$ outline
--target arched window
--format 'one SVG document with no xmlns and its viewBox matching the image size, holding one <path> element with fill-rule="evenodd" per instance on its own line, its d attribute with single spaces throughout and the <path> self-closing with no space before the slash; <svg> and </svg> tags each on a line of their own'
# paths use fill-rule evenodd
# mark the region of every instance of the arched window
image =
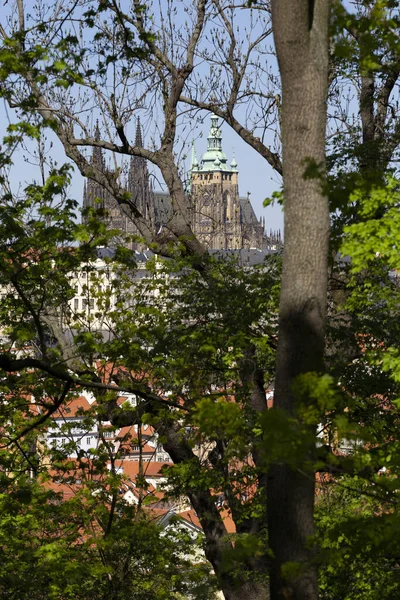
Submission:
<svg viewBox="0 0 400 600">
<path fill-rule="evenodd" d="M 229 192 L 227 192 L 225 197 L 226 205 L 226 220 L 230 222 L 231 221 L 232 221 L 234 216 L 233 211 L 233 204 L 231 196 Z"/>
</svg>

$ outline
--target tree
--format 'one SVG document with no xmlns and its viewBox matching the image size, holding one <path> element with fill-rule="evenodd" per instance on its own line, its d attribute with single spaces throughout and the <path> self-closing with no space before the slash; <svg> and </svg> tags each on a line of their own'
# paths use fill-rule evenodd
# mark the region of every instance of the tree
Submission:
<svg viewBox="0 0 400 600">
<path fill-rule="evenodd" d="M 49 29 L 35 22 L 32 31 L 26 26 L 23 5 L 19 3 L 19 32 L 14 40 L 7 38 L 3 49 L 4 81 L 16 70 L 13 58 L 16 52 L 21 69 L 20 86 L 2 87 L 11 104 L 28 113 L 32 110 L 37 111 L 45 122 L 55 128 L 68 156 L 73 159 L 83 173 L 103 184 L 124 207 L 130 201 L 112 173 L 100 173 L 90 165 L 78 148 L 87 144 L 140 156 L 152 160 L 159 166 L 170 191 L 174 208 L 174 215 L 160 238 L 155 237 L 135 207 L 131 206 L 136 224 L 147 242 L 156 242 L 158 249 L 168 254 L 171 240 L 179 240 L 191 255 L 190 263 L 204 273 L 206 281 L 213 279 L 204 250 L 192 234 L 188 225 L 188 208 L 173 156 L 173 145 L 176 132 L 176 119 L 177 105 L 184 86 L 193 69 L 194 49 L 202 30 L 205 12 L 205 2 L 199 2 L 190 13 L 193 25 L 188 34 L 188 52 L 184 60 L 176 64 L 155 44 L 150 17 L 144 6 L 134 2 L 132 15 L 123 14 L 115 3 L 99 3 L 100 14 L 107 11 L 111 18 L 111 26 L 104 37 L 103 26 L 97 18 L 97 11 L 90 8 L 82 17 L 86 25 L 99 28 L 79 55 L 76 37 L 64 28 L 64 24 L 69 22 L 62 11 L 55 16 L 56 21 L 63 24 L 58 41 L 55 45 L 48 44 Z M 128 66 L 121 69 L 122 79 L 112 93 L 113 101 L 103 103 L 103 114 L 109 113 L 116 128 L 121 145 L 92 138 L 83 123 L 84 138 L 75 137 L 71 126 L 72 107 L 65 112 L 67 104 L 63 90 L 76 83 L 86 81 L 102 104 L 106 97 L 98 92 L 106 85 L 110 72 L 117 67 L 117 60 L 125 54 Z M 164 111 L 163 120 L 164 130 L 160 137 L 160 150 L 150 151 L 131 147 L 123 127 L 133 106 L 121 107 L 116 103 L 124 78 L 138 85 L 143 81 L 142 69 L 144 64 L 148 70 L 141 94 L 152 93 L 155 85 L 161 90 Z M 223 553 L 232 548 L 219 512 L 214 505 L 212 490 L 208 489 L 192 495 L 192 500 L 206 533 L 206 553 L 219 576 L 227 597 L 241 596 L 240 584 L 225 571 L 223 564 Z M 243 380 L 253 387 L 248 395 L 249 404 L 257 411 L 266 410 L 263 375 L 259 368 L 254 369 L 255 351 L 250 346 L 242 362 Z M 176 463 L 196 461 L 189 444 L 177 435 L 177 425 L 169 415 L 165 420 L 165 446 Z M 108 59 L 99 63 L 94 73 L 91 64 L 77 76 L 78 65 L 84 63 L 83 57 L 93 49 L 101 55 L 108 55 Z M 152 419 L 159 420 L 165 404 L 160 406 L 159 399 L 140 386 L 134 385 L 144 399 L 152 401 Z M 252 583 L 246 575 L 243 585 L 246 589 L 261 587 L 265 596 L 265 581 Z M 41 70 L 41 59 L 45 64 L 43 78 L 37 76 L 37 69 Z M 16 363 L 3 361 L 3 368 L 16 368 Z M 259 570 L 265 571 L 264 562 L 255 558 Z M 42 45 L 37 45 L 38 26 L 42 33 Z M 62 379 L 70 381 L 70 374 L 58 372 Z M 266 484 L 259 464 L 260 482 Z M 261 520 L 253 526 L 258 529 L 262 524 Z M 31 53 L 32 43 L 38 52 Z M 45 47 L 52 48 L 50 57 Z M 83 371 L 78 365 L 76 373 Z M 133 72 L 132 65 L 138 66 Z"/>
<path fill-rule="evenodd" d="M 196 474 L 189 480 L 202 482 L 190 495 L 205 531 L 206 551 L 227 597 L 267 598 L 265 570 L 270 569 L 273 599 L 290 593 L 294 598 L 317 597 L 315 553 L 309 546 L 313 533 L 314 470 L 332 468 L 330 455 L 321 459 L 315 447 L 316 424 L 325 418 L 333 395 L 331 380 L 323 376 L 328 244 L 328 207 L 325 182 L 325 103 L 329 76 L 334 86 L 343 66 L 334 51 L 330 74 L 327 69 L 328 7 L 322 2 L 301 2 L 294 12 L 287 2 L 273 5 L 273 24 L 282 80 L 283 105 L 272 91 L 255 94 L 281 111 L 286 228 L 276 389 L 276 410 L 266 414 L 265 391 L 274 345 L 274 332 L 263 332 L 261 341 L 253 335 L 254 321 L 243 324 L 233 321 L 240 332 L 233 335 L 227 318 L 219 322 L 209 297 L 203 311 L 214 327 L 203 329 L 199 339 L 174 328 L 176 344 L 169 360 L 164 359 L 168 329 L 161 310 L 149 309 L 141 331 L 120 331 L 122 343 L 106 348 L 94 335 L 81 335 L 75 339 L 80 351 L 79 365 L 73 365 L 61 336 L 51 327 L 60 355 L 70 369 L 60 368 L 43 342 L 47 355 L 19 362 L 14 354 L 2 356 L 1 365 L 8 372 L 20 367 L 38 367 L 69 385 L 89 385 L 105 390 L 91 366 L 93 357 L 101 353 L 116 360 L 123 352 L 137 368 L 139 359 L 157 371 L 157 359 L 168 387 L 175 384 L 176 398 L 160 402 L 162 383 L 157 395 L 149 384 L 119 371 L 120 386 L 112 384 L 112 391 L 131 389 L 142 399 L 148 418 L 161 426 L 166 448 L 178 466 L 175 479 L 180 485 L 188 471 Z M 134 1 L 131 13 L 124 13 L 117 2 L 92 3 L 85 13 L 74 13 L 88 35 L 80 38 L 74 34 L 71 15 L 61 8 L 48 23 L 32 20 L 26 26 L 23 5 L 20 1 L 15 35 L 2 32 L 5 41 L 2 51 L 2 90 L 8 101 L 25 115 L 37 112 L 57 133 L 67 153 L 83 173 L 101 183 L 131 213 L 145 240 L 171 256 L 171 242 L 178 242 L 199 274 L 196 286 L 214 293 L 228 281 L 190 232 L 187 202 L 173 154 L 180 100 L 199 108 L 210 108 L 224 118 L 279 171 L 281 167 L 279 156 L 261 143 L 250 129 L 242 127 L 235 110 L 241 98 L 249 97 L 252 91 L 246 78 L 251 63 L 248 52 L 240 53 L 233 27 L 235 12 L 219 2 L 199 3 L 189 9 L 190 25 L 184 28 L 188 50 L 183 59 L 176 54 L 175 39 L 165 33 L 177 31 L 173 20 L 162 28 L 146 6 Z M 365 182 L 376 168 L 366 158 L 372 124 L 375 138 L 381 136 L 377 147 L 393 149 L 379 164 L 388 165 L 396 146 L 396 119 L 391 123 L 390 98 L 396 84 L 395 58 L 385 65 L 381 80 L 368 62 L 372 27 L 380 37 L 388 14 L 375 3 L 367 4 L 375 9 L 364 17 L 365 2 L 359 4 L 361 15 L 349 15 L 338 2 L 331 40 L 346 49 L 347 31 L 363 46 L 358 56 L 362 93 L 360 97 L 363 138 L 350 167 L 358 160 Z M 274 560 L 268 560 L 265 545 L 245 555 L 243 572 L 232 576 L 224 561 L 234 548 L 215 505 L 214 488 L 223 486 L 232 512 L 238 508 L 231 474 L 232 456 L 224 445 L 232 436 L 232 421 L 239 430 L 244 419 L 245 438 L 254 464 L 258 494 L 265 497 L 267 468 L 271 480 L 268 492 L 269 534 Z M 122 154 L 142 156 L 159 166 L 170 192 L 174 209 L 173 218 L 164 232 L 156 236 L 111 172 L 103 173 L 93 167 L 78 148 L 85 146 L 99 147 Z M 211 64 L 219 51 L 218 65 L 227 64 L 226 93 L 216 98 L 192 94 L 197 54 L 208 57 L 199 44 L 207 26 L 216 18 L 228 35 L 228 44 L 218 37 Z M 159 90 L 163 112 L 159 149 L 153 150 L 130 146 L 127 127 L 134 109 L 155 90 Z M 331 192 L 331 208 L 340 208 L 340 228 L 344 218 L 360 218 L 359 201 L 349 201 L 349 193 L 358 191 L 361 181 L 347 165 L 342 168 L 333 155 L 331 171 L 340 175 Z M 101 105 L 106 122 L 115 128 L 109 139 L 94 139 L 76 107 L 75 85 L 83 85 Z M 205 465 L 194 455 L 192 436 L 184 436 L 175 411 L 183 412 L 180 395 L 185 391 L 184 381 L 189 383 L 187 427 L 195 421 L 216 446 Z M 251 511 L 244 517 L 238 511 L 236 522 L 243 540 L 265 539 L 261 499 L 256 515 Z M 238 400 L 242 416 L 228 403 L 201 403 L 200 393 L 212 391 L 213 378 L 222 373 L 230 394 Z M 160 325 L 159 354 L 142 353 L 136 341 L 144 339 L 149 323 Z M 205 367 L 200 381 L 184 367 L 185 350 Z M 107 415 L 115 421 L 132 422 L 140 416 L 124 413 L 107 400 Z M 370 47 L 384 56 L 396 51 L 393 34 Z M 216 440 L 208 428 L 207 411 L 223 422 Z M 196 343 L 217 331 L 224 334 L 219 346 Z M 219 466 L 226 476 L 223 482 L 205 477 L 211 463 L 213 477 Z M 33 329 L 43 341 L 36 309 L 31 306 Z M 232 298 L 243 287 L 240 275 L 232 276 Z M 227 365 L 246 392 L 232 384 L 224 370 Z M 340 404 L 332 430 L 352 403 Z M 257 38 L 254 48 L 268 38 L 268 25 Z M 220 350 L 228 347 L 229 335 L 235 340 L 233 355 Z M 337 120 L 343 113 L 343 96 L 339 95 Z M 244 460 L 243 448 L 239 443 L 234 458 Z M 281 439 L 290 441 L 290 451 L 285 455 Z M 131 86 L 136 91 L 135 102 L 125 90 Z M 371 80 L 383 82 L 376 95 Z M 99 59 L 97 64 L 86 59 L 91 53 Z M 30 308 L 21 295 L 23 313 Z M 110 95 L 104 92 L 112 81 Z M 354 37 L 354 27 L 361 29 Z M 17 127 L 24 133 L 24 123 Z"/>
<path fill-rule="evenodd" d="M 296 398 L 293 386 L 298 376 L 323 373 L 326 307 L 329 224 L 328 199 L 325 192 L 325 149 L 326 105 L 328 74 L 328 22 L 329 8 L 326 2 L 301 2 L 294 8 L 290 2 L 274 2 L 272 8 L 274 35 L 282 82 L 282 127 L 283 173 L 285 208 L 285 244 L 284 248 L 274 407 L 297 419 L 300 411 L 299 400 L 309 406 L 310 397 Z M 307 460 L 312 464 L 315 445 L 315 424 L 308 424 L 311 435 L 295 470 L 286 465 L 273 465 L 269 471 L 268 498 L 268 517 L 270 541 L 276 564 L 271 573 L 271 594 L 273 598 L 318 598 L 316 573 L 310 563 L 312 552 L 308 543 L 313 534 L 314 475 L 306 466 Z M 282 569 L 289 563 L 300 565 L 293 582 L 285 580 Z"/>
<path fill-rule="evenodd" d="M 51 174 L 44 186 L 30 185 L 24 197 L 2 206 L 0 219 L 3 237 L 1 263 L 2 304 L 1 309 L 3 370 L 1 381 L 1 398 L 0 467 L 2 519 L 0 525 L 2 567 L 0 575 L 0 588 L 5 598 L 91 598 L 94 593 L 103 598 L 208 597 L 213 592 L 208 565 L 192 558 L 194 540 L 179 532 L 162 532 L 150 511 L 144 511 L 141 503 L 134 507 L 125 501 L 120 492 L 125 480 L 115 465 L 123 450 L 114 454 L 106 442 L 97 450 L 78 454 L 77 461 L 70 461 L 68 453 L 46 447 L 46 433 L 49 420 L 60 408 L 66 406 L 82 387 L 91 387 L 98 396 L 97 411 L 85 414 L 85 425 L 105 417 L 101 410 L 106 402 L 112 404 L 115 399 L 115 392 L 107 399 L 107 388 L 118 390 L 118 386 L 107 386 L 100 378 L 101 370 L 93 369 L 94 336 L 90 333 L 90 322 L 82 323 L 83 315 L 72 315 L 68 302 L 72 294 L 71 272 L 77 272 L 91 258 L 98 243 L 108 237 L 101 223 L 90 221 L 85 227 L 75 222 L 75 203 L 64 196 L 63 191 L 69 176 L 69 168 Z M 6 374 L 8 362 L 19 355 L 18 373 Z M 65 340 L 70 326 L 75 328 L 73 345 Z M 71 380 L 72 373 L 80 373 L 81 383 L 76 386 Z M 71 244 L 82 238 L 83 233 L 88 241 L 75 248 Z"/>
<path fill-rule="evenodd" d="M 326 553 L 320 573 L 320 597 L 326 600 L 352 598 L 391 598 L 397 595 L 399 586 L 398 567 L 399 547 L 388 531 L 393 527 L 393 515 L 382 517 L 382 506 L 386 506 L 384 500 L 369 493 L 372 488 L 361 479 L 343 476 L 338 481 L 326 482 L 322 485 L 324 489 L 316 502 L 316 522 L 321 538 L 322 553 Z M 386 531 L 380 536 L 376 534 L 377 526 Z M 392 522 L 385 523 L 386 519 Z"/>
<path fill-rule="evenodd" d="M 152 514 L 124 502 L 120 492 L 124 479 L 113 471 L 105 468 L 105 461 L 100 452 L 87 458 L 79 468 L 58 456 L 58 468 L 49 473 L 42 466 L 36 477 L 32 477 L 22 455 L 15 450 L 9 477 L 2 471 L 0 499 L 1 512 L 0 527 L 1 552 L 0 587 L 4 599 L 36 599 L 53 598 L 58 600 L 99 598 L 120 600 L 142 598 L 208 598 L 215 592 L 207 563 L 194 559 L 195 541 L 177 527 L 164 532 Z M 21 442 L 21 447 L 26 448 L 26 437 Z M 16 462 L 20 471 L 25 467 L 26 473 L 18 473 Z M 3 464 L 7 458 L 3 449 Z M 44 433 L 38 428 L 36 436 Z"/>
<path fill-rule="evenodd" d="M 2 282 L 6 293 L 0 316 L 6 334 L 0 363 L 4 373 L 3 385 L 7 400 L 2 409 L 3 422 L 11 421 L 13 429 L 5 436 L 9 447 L 18 444 L 29 432 L 41 428 L 75 390 L 87 388 L 97 395 L 98 419 L 112 422 L 116 426 L 138 424 L 146 420 L 156 428 L 165 448 L 177 466 L 169 472 L 170 494 L 188 495 L 207 533 L 205 551 L 228 598 L 247 590 L 266 589 L 263 491 L 258 481 L 265 475 L 261 465 L 254 467 L 248 452 L 257 453 L 257 413 L 252 405 L 253 377 L 263 386 L 265 377 L 272 378 L 276 330 L 275 308 L 278 289 L 279 261 L 275 258 L 253 270 L 243 269 L 234 263 L 209 260 L 207 281 L 184 260 L 169 261 L 162 271 L 157 261 L 143 283 L 132 287 L 132 253 L 121 249 L 107 267 L 117 276 L 111 278 L 116 303 L 111 305 L 109 296 L 91 270 L 90 261 L 94 259 L 96 246 L 111 235 L 94 217 L 84 226 L 76 223 L 73 214 L 76 205 L 68 200 L 49 203 L 50 193 L 62 193 L 69 169 L 51 175 L 45 186 L 31 185 L 27 190 L 27 196 L 2 209 Z M 71 274 L 80 270 L 83 265 L 97 307 L 95 317 L 109 324 L 112 335 L 104 338 L 91 322 L 92 317 L 73 310 L 69 301 L 74 294 Z M 131 392 L 141 400 L 136 410 L 122 408 L 115 403 L 117 392 Z M 222 511 L 229 509 L 237 526 L 237 535 L 232 539 L 226 532 Z M 37 457 L 28 455 L 33 472 L 40 470 Z M 31 416 L 31 397 L 40 411 L 40 416 Z M 249 338 L 254 349 L 254 355 L 248 355 Z M 112 373 L 112 381 L 105 380 L 103 372 Z M 195 451 L 199 444 L 205 448 L 203 455 Z M 263 375 L 254 365 L 263 364 Z M 81 240 L 80 246 L 73 247 L 74 240 Z M 218 507 L 215 498 L 223 497 Z M 12 375 L 17 369 L 19 376 L 13 379 Z"/>
</svg>

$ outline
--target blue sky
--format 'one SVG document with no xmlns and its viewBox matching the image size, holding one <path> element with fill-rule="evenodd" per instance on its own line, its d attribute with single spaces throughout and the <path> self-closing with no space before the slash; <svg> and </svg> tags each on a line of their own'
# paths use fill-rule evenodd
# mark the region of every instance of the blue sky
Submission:
<svg viewBox="0 0 400 600">
<path fill-rule="evenodd" d="M 279 177 L 262 157 L 250 147 L 232 130 L 226 124 L 222 124 L 223 148 L 230 162 L 234 150 L 239 172 L 239 191 L 242 196 L 246 196 L 249 191 L 251 201 L 258 216 L 265 216 L 267 230 L 274 229 L 283 229 L 283 214 L 280 206 L 263 208 L 263 200 L 280 188 L 281 183 Z M 40 181 L 40 171 L 33 163 L 34 161 L 30 154 L 36 147 L 30 143 L 27 148 L 20 150 L 13 155 L 14 166 L 11 171 L 11 183 L 14 191 L 19 191 L 34 180 Z M 46 146 L 47 155 L 60 165 L 67 161 L 62 146 L 56 137 L 49 130 Z M 198 160 L 207 148 L 207 137 L 210 126 L 210 116 L 205 114 L 203 124 L 199 126 L 194 133 Z M 81 203 L 84 180 L 75 168 L 74 175 L 69 195 Z M 3 102 L 0 106 L 0 133 L 1 139 L 5 134 L 9 121 L 15 119 L 13 112 L 5 108 Z M 185 149 L 187 157 L 184 161 L 186 168 L 189 169 L 191 148 L 189 140 Z M 154 172 L 157 182 L 159 177 L 154 169 L 149 165 L 150 171 Z M 155 183 L 155 188 L 161 187 Z"/>
<path fill-rule="evenodd" d="M 280 206 L 264 208 L 262 202 L 281 186 L 280 178 L 262 157 L 250 147 L 226 124 L 222 124 L 223 144 L 224 151 L 230 160 L 234 151 L 239 173 L 239 191 L 241 196 L 246 196 L 250 191 L 250 198 L 257 216 L 265 216 L 267 231 L 279 229 L 283 232 L 283 214 Z M 176 145 L 177 152 L 181 159 L 181 170 L 189 170 L 192 138 L 195 139 L 198 159 L 206 150 L 208 133 L 210 125 L 210 115 L 206 113 L 184 116 L 187 107 L 182 107 L 183 113 L 178 126 L 179 135 Z M 27 149 L 19 151 L 13 158 L 15 165 L 11 172 L 12 187 L 16 192 L 34 180 L 40 180 L 40 173 L 37 167 L 31 164 L 32 160 L 28 153 L 34 149 L 30 143 Z M 46 148 L 46 155 L 59 165 L 67 161 L 62 147 L 57 138 L 49 130 Z M 176 22 L 171 25 L 175 34 L 171 39 L 177 53 L 186 53 L 182 45 L 181 30 L 185 25 L 186 13 L 181 10 L 176 16 Z M 248 32 L 254 37 L 257 33 L 252 27 L 248 10 L 239 12 L 237 23 L 241 31 L 240 35 L 245 39 Z M 84 182 L 76 167 L 70 191 L 70 196 L 81 202 Z M 150 147 L 152 139 L 156 139 L 159 134 L 157 119 L 145 121 L 145 146 Z M 6 131 L 9 120 L 15 121 L 14 111 L 6 110 L 4 104 L 0 104 L 0 142 Z M 95 102 L 92 103 L 93 111 L 86 114 L 90 128 L 94 128 L 95 121 L 99 116 Z M 128 124 L 127 134 L 133 141 L 136 122 L 136 114 L 143 112 L 139 110 Z M 207 87 L 207 65 L 203 68 L 200 56 L 197 70 Z M 244 122 L 248 103 L 244 102 L 239 109 L 239 118 Z M 149 164 L 149 170 L 154 172 L 157 183 L 161 181 L 156 169 Z M 112 168 L 115 159 L 106 155 L 107 165 Z M 257 75 L 255 71 L 252 76 L 255 87 Z M 274 63 L 274 58 L 269 55 L 266 61 Z M 163 2 L 157 10 L 163 12 Z M 160 186 L 155 182 L 154 188 L 159 190 Z M 207 35 L 203 41 L 207 47 Z M 211 22 L 211 28 L 216 23 Z M 221 85 L 218 79 L 216 84 Z M 117 163 L 121 161 L 118 156 Z M 182 151 L 183 141 L 185 145 Z"/>
</svg>

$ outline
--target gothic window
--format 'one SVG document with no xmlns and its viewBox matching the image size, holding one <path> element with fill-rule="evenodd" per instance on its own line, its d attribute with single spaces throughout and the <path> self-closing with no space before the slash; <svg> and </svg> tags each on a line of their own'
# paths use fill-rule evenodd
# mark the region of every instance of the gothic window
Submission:
<svg viewBox="0 0 400 600">
<path fill-rule="evenodd" d="M 226 220 L 230 222 L 231 221 L 233 220 L 233 208 L 231 195 L 228 193 L 227 192 L 225 197 L 226 201 Z"/>
</svg>

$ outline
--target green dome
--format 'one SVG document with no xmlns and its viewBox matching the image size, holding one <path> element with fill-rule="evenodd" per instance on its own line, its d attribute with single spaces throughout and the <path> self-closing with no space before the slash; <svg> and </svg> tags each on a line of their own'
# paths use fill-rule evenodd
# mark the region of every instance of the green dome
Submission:
<svg viewBox="0 0 400 600">
<path fill-rule="evenodd" d="M 200 171 L 225 170 L 229 170 L 227 164 L 227 158 L 225 154 L 221 151 L 215 150 L 209 150 L 203 154 L 201 160 L 199 168 Z"/>
<path fill-rule="evenodd" d="M 202 156 L 198 169 L 200 172 L 221 171 L 231 171 L 227 163 L 228 159 L 224 152 L 222 150 L 222 138 L 221 131 L 218 125 L 218 119 L 214 114 L 211 118 L 211 128 L 207 139 L 208 141 L 208 147 L 206 152 Z"/>
</svg>

